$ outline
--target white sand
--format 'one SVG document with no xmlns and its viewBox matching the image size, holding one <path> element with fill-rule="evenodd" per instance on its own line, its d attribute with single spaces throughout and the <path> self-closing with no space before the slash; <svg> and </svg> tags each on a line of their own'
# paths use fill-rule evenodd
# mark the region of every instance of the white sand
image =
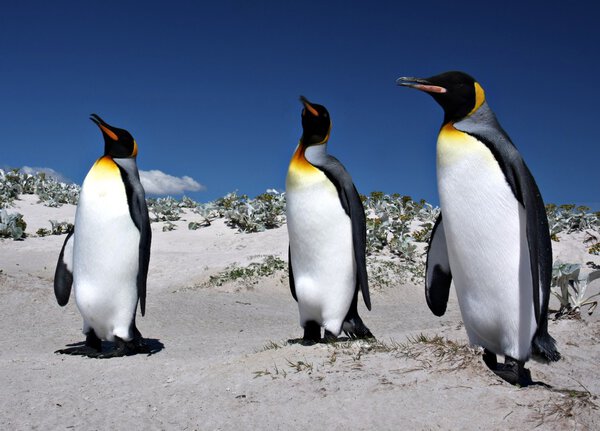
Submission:
<svg viewBox="0 0 600 431">
<path fill-rule="evenodd" d="M 520 389 L 503 382 L 486 369 L 478 357 L 462 366 L 460 353 L 439 357 L 434 348 L 410 344 L 409 354 L 376 351 L 363 342 L 306 347 L 285 342 L 301 336 L 296 306 L 281 272 L 251 288 L 234 284 L 216 288 L 192 288 L 231 263 L 245 265 L 263 255 L 275 255 L 287 260 L 287 231 L 283 228 L 256 234 L 240 234 L 220 221 L 196 231 L 187 230 L 187 223 L 197 218 L 189 213 L 174 232 L 162 232 L 162 223 L 154 223 L 146 315 L 136 320 L 143 336 L 164 343 L 164 349 L 153 355 L 101 360 L 53 354 L 55 350 L 83 339 L 80 317 L 72 299 L 64 309 L 56 304 L 52 287 L 55 264 L 65 236 L 30 237 L 23 241 L 0 240 L 0 331 L 3 347 L 0 351 L 0 429 L 186 429 L 191 430 L 270 429 L 387 430 L 416 429 L 600 429 L 600 411 L 589 402 L 599 405 L 600 383 L 600 311 L 582 320 L 550 321 L 550 332 L 557 340 L 564 359 L 551 365 L 528 362 L 534 380 L 554 386 L 552 390 L 539 386 Z M 362 311 L 363 319 L 378 338 L 389 346 L 420 334 L 439 335 L 464 343 L 466 338 L 453 292 L 446 316 L 437 319 L 426 307 L 422 286 L 402 285 L 372 292 L 373 312 Z M 49 208 L 36 203 L 35 196 L 24 196 L 11 211 L 24 213 L 30 235 L 40 227 L 50 228 L 47 219 L 74 221 L 74 207 Z M 580 233 L 554 242 L 555 256 L 574 263 L 600 262 L 599 257 L 586 254 Z M 588 392 L 593 396 L 573 397 L 560 389 Z M 593 282 L 592 291 L 598 291 L 600 282 Z M 264 348 L 275 342 L 280 348 Z"/>
</svg>

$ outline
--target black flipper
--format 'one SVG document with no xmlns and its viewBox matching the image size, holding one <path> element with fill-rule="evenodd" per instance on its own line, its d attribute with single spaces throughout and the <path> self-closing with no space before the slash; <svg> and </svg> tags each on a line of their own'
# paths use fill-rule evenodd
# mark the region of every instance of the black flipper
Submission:
<svg viewBox="0 0 600 431">
<path fill-rule="evenodd" d="M 64 306 L 68 303 L 73 281 L 73 276 L 72 272 L 73 268 L 73 244 L 72 237 L 75 229 L 71 229 L 65 240 L 58 259 L 54 280 L 54 290 L 57 301 L 60 306 Z"/>
<path fill-rule="evenodd" d="M 289 246 L 288 247 L 288 264 L 289 282 L 291 293 L 296 302 L 298 301 L 297 298 L 295 288 L 295 284 L 293 274 L 291 256 L 291 250 Z"/>
<path fill-rule="evenodd" d="M 145 193 L 140 181 L 136 165 L 134 159 L 113 159 L 119 168 L 125 187 L 131 217 L 135 225 L 140 232 L 139 255 L 139 264 L 137 278 L 137 284 L 138 296 L 140 303 L 140 310 L 143 317 L 145 313 L 146 289 L 147 277 L 149 266 L 151 239 L 151 230 L 149 216 L 145 198 Z"/>
<path fill-rule="evenodd" d="M 344 210 L 351 220 L 354 254 L 357 270 L 357 289 L 360 288 L 367 309 L 371 311 L 371 305 L 369 292 L 366 262 L 366 219 L 363 204 L 349 174 L 341 163 L 333 156 L 326 154 L 319 160 L 314 163 L 311 159 L 310 163 L 319 168 L 336 187 L 340 201 Z"/>
<path fill-rule="evenodd" d="M 455 128 L 473 136 L 486 145 L 495 157 L 515 197 L 525 210 L 527 227 L 526 228 L 533 286 L 533 298 L 537 329 L 532 343 L 534 353 L 540 355 L 546 360 L 553 361 L 560 359 L 560 354 L 556 348 L 555 341 L 548 333 L 547 323 L 552 267 L 552 251 L 547 216 L 541 194 L 533 177 L 520 154 L 485 102 L 474 114 L 454 124 Z"/>
<path fill-rule="evenodd" d="M 431 311 L 437 316 L 442 316 L 446 310 L 452 278 L 447 249 L 445 234 L 442 219 L 441 213 L 435 223 L 432 232 L 427 253 L 426 274 L 426 297 L 427 303 Z"/>
</svg>

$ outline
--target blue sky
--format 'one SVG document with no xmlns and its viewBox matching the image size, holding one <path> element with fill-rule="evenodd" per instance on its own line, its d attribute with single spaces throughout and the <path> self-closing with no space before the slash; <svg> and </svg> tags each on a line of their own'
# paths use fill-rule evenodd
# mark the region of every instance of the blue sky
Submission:
<svg viewBox="0 0 600 431">
<path fill-rule="evenodd" d="M 202 191 L 186 191 L 195 200 L 208 201 L 234 190 L 254 196 L 270 188 L 283 189 L 288 162 L 301 134 L 299 94 L 327 107 L 334 123 L 328 150 L 346 165 L 361 194 L 376 190 L 401 193 L 438 204 L 435 173 L 435 143 L 443 110 L 427 95 L 394 85 L 398 76 L 429 76 L 448 70 L 462 70 L 476 77 L 486 91 L 488 102 L 526 160 L 547 202 L 587 204 L 600 209 L 600 152 L 597 132 L 600 65 L 597 45 L 600 40 L 597 19 L 600 6 L 581 1 L 428 2 L 424 3 L 337 1 L 269 1 L 169 2 L 159 1 L 30 2 L 5 2 L 0 15 L 0 121 L 2 125 L 0 166 L 28 166 L 50 168 L 79 184 L 104 147 L 97 127 L 87 117 L 96 112 L 108 122 L 131 131 L 139 145 L 138 167 L 145 171 L 155 170 L 179 178 L 187 176 L 204 186 Z"/>
</svg>

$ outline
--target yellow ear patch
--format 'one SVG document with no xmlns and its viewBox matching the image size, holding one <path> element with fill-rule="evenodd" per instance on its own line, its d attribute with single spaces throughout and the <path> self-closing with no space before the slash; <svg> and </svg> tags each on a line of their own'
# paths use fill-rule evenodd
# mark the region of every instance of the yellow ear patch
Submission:
<svg viewBox="0 0 600 431">
<path fill-rule="evenodd" d="M 133 150 L 131 156 L 132 157 L 136 157 L 138 153 L 138 148 L 137 143 L 134 139 L 134 145 Z"/>
<path fill-rule="evenodd" d="M 475 94 L 476 98 L 474 108 L 470 111 L 468 115 L 470 115 L 479 109 L 479 108 L 485 101 L 485 93 L 483 89 L 479 84 L 479 83 L 475 82 L 474 84 L 475 90 Z"/>
</svg>

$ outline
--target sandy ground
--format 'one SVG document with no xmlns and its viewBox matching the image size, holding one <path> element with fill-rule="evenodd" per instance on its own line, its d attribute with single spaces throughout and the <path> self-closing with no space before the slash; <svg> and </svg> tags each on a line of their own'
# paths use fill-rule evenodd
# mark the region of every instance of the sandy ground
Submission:
<svg viewBox="0 0 600 431">
<path fill-rule="evenodd" d="M 380 342 L 344 342 L 307 347 L 287 341 L 301 337 L 296 306 L 281 272 L 250 287 L 233 283 L 220 287 L 196 287 L 232 262 L 244 265 L 262 255 L 274 255 L 287 259 L 287 231 L 283 228 L 257 234 L 239 234 L 219 221 L 207 228 L 189 232 L 187 222 L 195 219 L 189 214 L 173 232 L 162 232 L 162 223 L 153 224 L 154 235 L 149 281 L 146 316 L 138 318 L 138 327 L 152 345 L 161 350 L 154 354 L 102 360 L 53 354 L 55 350 L 82 340 L 81 319 L 72 299 L 64 309 L 55 304 L 52 282 L 56 260 L 65 236 L 30 237 L 23 241 L 0 240 L 0 331 L 3 347 L 0 351 L 0 429 L 171 429 L 194 430 L 263 429 L 395 430 L 400 429 L 600 429 L 600 331 L 599 312 L 582 320 L 550 321 L 550 332 L 557 340 L 564 359 L 551 365 L 528 362 L 534 380 L 552 386 L 512 387 L 487 371 L 476 351 L 465 347 L 466 337 L 453 293 L 445 317 L 435 318 L 425 304 L 422 286 L 403 285 L 372 291 L 373 312 L 362 311 L 363 318 Z M 30 233 L 49 225 L 48 220 L 74 220 L 74 207 L 49 208 L 36 204 L 34 196 L 26 196 L 11 210 L 23 213 Z M 574 262 L 600 261 L 597 256 L 586 255 L 581 234 L 565 237 L 555 244 L 555 256 Z M 453 342 L 417 342 L 422 333 L 429 340 L 438 335 Z"/>
</svg>

